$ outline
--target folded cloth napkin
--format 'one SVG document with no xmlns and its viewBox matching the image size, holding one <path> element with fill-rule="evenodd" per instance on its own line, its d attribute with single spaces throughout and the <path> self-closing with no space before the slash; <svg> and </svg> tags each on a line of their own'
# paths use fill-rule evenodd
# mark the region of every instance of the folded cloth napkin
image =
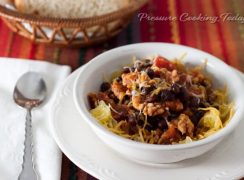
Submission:
<svg viewBox="0 0 244 180">
<path fill-rule="evenodd" d="M 48 95 L 42 107 L 32 110 L 33 142 L 34 146 L 33 150 L 34 154 L 34 161 L 40 180 L 59 180 L 61 171 L 61 152 L 52 137 L 49 128 L 49 115 L 56 91 L 70 72 L 70 67 L 57 65 L 45 62 L 24 60 L 5 58 L 0 58 L 0 179 L 13 180 L 17 180 L 22 168 L 24 149 L 25 125 L 26 110 L 17 106 L 13 99 L 13 91 L 18 78 L 26 72 L 31 71 L 39 72 L 43 77 L 47 86 Z"/>
</svg>

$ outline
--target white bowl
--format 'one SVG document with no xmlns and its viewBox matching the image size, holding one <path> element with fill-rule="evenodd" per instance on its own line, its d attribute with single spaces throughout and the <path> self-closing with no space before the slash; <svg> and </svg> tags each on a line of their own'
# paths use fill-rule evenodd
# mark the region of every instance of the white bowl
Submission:
<svg viewBox="0 0 244 180">
<path fill-rule="evenodd" d="M 217 58 L 211 55 L 199 50 L 184 46 L 164 43 L 140 43 L 116 48 L 99 55 L 89 62 L 79 74 L 74 85 L 74 100 L 77 108 L 82 118 L 86 121 L 101 140 L 113 149 L 128 158 L 137 161 L 148 163 L 171 163 L 198 156 L 210 150 L 233 131 L 244 115 L 244 85 L 243 85 L 240 77 L 227 65 Z M 230 101 L 235 104 L 235 113 L 228 125 L 214 134 L 204 139 L 185 144 L 167 145 L 159 145 L 147 144 L 134 141 L 121 137 L 111 132 L 98 123 L 96 119 L 92 117 L 89 111 L 90 107 L 87 98 L 87 94 L 90 92 L 97 92 L 101 83 L 103 80 L 104 75 L 108 76 L 116 70 L 121 68 L 125 65 L 132 62 L 132 57 L 135 56 L 140 58 L 144 58 L 148 56 L 157 54 L 165 57 L 169 59 L 179 58 L 183 53 L 188 53 L 183 62 L 195 65 L 203 64 L 207 58 L 208 61 L 206 71 L 214 76 L 214 84 L 221 85 L 227 84 L 229 92 Z"/>
</svg>

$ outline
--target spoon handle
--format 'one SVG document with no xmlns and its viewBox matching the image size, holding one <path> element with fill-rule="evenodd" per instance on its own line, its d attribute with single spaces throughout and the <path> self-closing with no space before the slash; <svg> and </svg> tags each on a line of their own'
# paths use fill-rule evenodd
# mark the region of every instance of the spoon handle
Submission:
<svg viewBox="0 0 244 180">
<path fill-rule="evenodd" d="M 25 126 L 25 134 L 24 151 L 24 155 L 23 159 L 22 170 L 19 176 L 18 180 L 37 180 L 38 178 L 35 168 L 33 160 L 33 155 L 32 132 L 32 126 L 31 113 L 31 109 L 27 109 L 26 121 Z"/>
</svg>

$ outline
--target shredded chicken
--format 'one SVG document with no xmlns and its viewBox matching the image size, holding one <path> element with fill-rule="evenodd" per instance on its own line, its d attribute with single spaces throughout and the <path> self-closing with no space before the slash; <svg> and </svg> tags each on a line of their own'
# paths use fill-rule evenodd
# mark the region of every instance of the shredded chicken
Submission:
<svg viewBox="0 0 244 180">
<path fill-rule="evenodd" d="M 159 115 L 164 113 L 165 112 L 164 107 L 162 104 L 158 103 L 148 103 L 148 105 L 147 103 L 143 109 L 143 113 L 144 115 L 153 116 Z"/>
<path fill-rule="evenodd" d="M 179 138 L 179 133 L 177 129 L 177 126 L 175 124 L 171 123 L 170 123 L 167 131 L 164 132 L 161 136 L 159 140 L 158 144 L 171 144 L 172 142 L 176 142 Z"/>
<path fill-rule="evenodd" d="M 184 114 L 180 114 L 180 116 L 178 118 L 179 122 L 178 120 L 178 127 L 177 127 L 179 131 L 183 134 L 186 134 L 188 136 L 193 137 L 194 128 L 194 124 L 191 121 L 189 117 L 190 116 L 188 116 Z"/>
<path fill-rule="evenodd" d="M 130 73 L 124 74 L 122 74 L 122 84 L 128 88 L 129 89 L 133 89 L 133 88 L 138 77 L 138 73 L 134 72 Z"/>
<path fill-rule="evenodd" d="M 166 101 L 166 102 L 162 104 L 163 103 L 145 103 L 141 95 L 134 95 L 136 96 L 132 96 L 132 104 L 134 108 L 140 111 L 144 110 L 143 111 L 143 114 L 146 115 L 150 116 L 154 116 L 162 114 L 167 110 L 179 111 L 183 109 L 183 104 L 178 100 L 170 101 Z"/>
<path fill-rule="evenodd" d="M 112 86 L 111 85 L 112 90 L 116 97 L 120 100 L 122 100 L 126 94 L 127 88 L 120 83 L 116 81 L 113 81 Z"/>
<path fill-rule="evenodd" d="M 176 111 L 180 111 L 183 110 L 184 107 L 183 106 L 182 102 L 178 100 L 173 100 L 175 101 L 166 101 L 165 103 L 165 107 L 169 109 L 170 110 Z"/>
<path fill-rule="evenodd" d="M 150 80 L 149 76 L 145 73 L 140 73 L 139 76 L 139 83 L 142 83 L 150 81 Z"/>
<path fill-rule="evenodd" d="M 132 106 L 136 109 L 140 111 L 143 109 L 144 105 L 142 102 L 142 98 L 141 95 L 136 95 L 132 96 Z"/>
</svg>

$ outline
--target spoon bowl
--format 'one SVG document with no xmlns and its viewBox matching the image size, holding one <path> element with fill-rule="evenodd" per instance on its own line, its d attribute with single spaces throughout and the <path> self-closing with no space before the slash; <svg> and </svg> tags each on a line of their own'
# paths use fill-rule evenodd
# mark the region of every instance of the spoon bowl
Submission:
<svg viewBox="0 0 244 180">
<path fill-rule="evenodd" d="M 20 106 L 24 108 L 33 108 L 39 106 L 44 100 L 46 96 L 46 87 L 45 83 L 40 74 L 39 74 L 35 72 L 28 72 L 21 76 L 21 77 L 17 82 L 15 87 L 13 96 L 16 103 Z"/>
</svg>

